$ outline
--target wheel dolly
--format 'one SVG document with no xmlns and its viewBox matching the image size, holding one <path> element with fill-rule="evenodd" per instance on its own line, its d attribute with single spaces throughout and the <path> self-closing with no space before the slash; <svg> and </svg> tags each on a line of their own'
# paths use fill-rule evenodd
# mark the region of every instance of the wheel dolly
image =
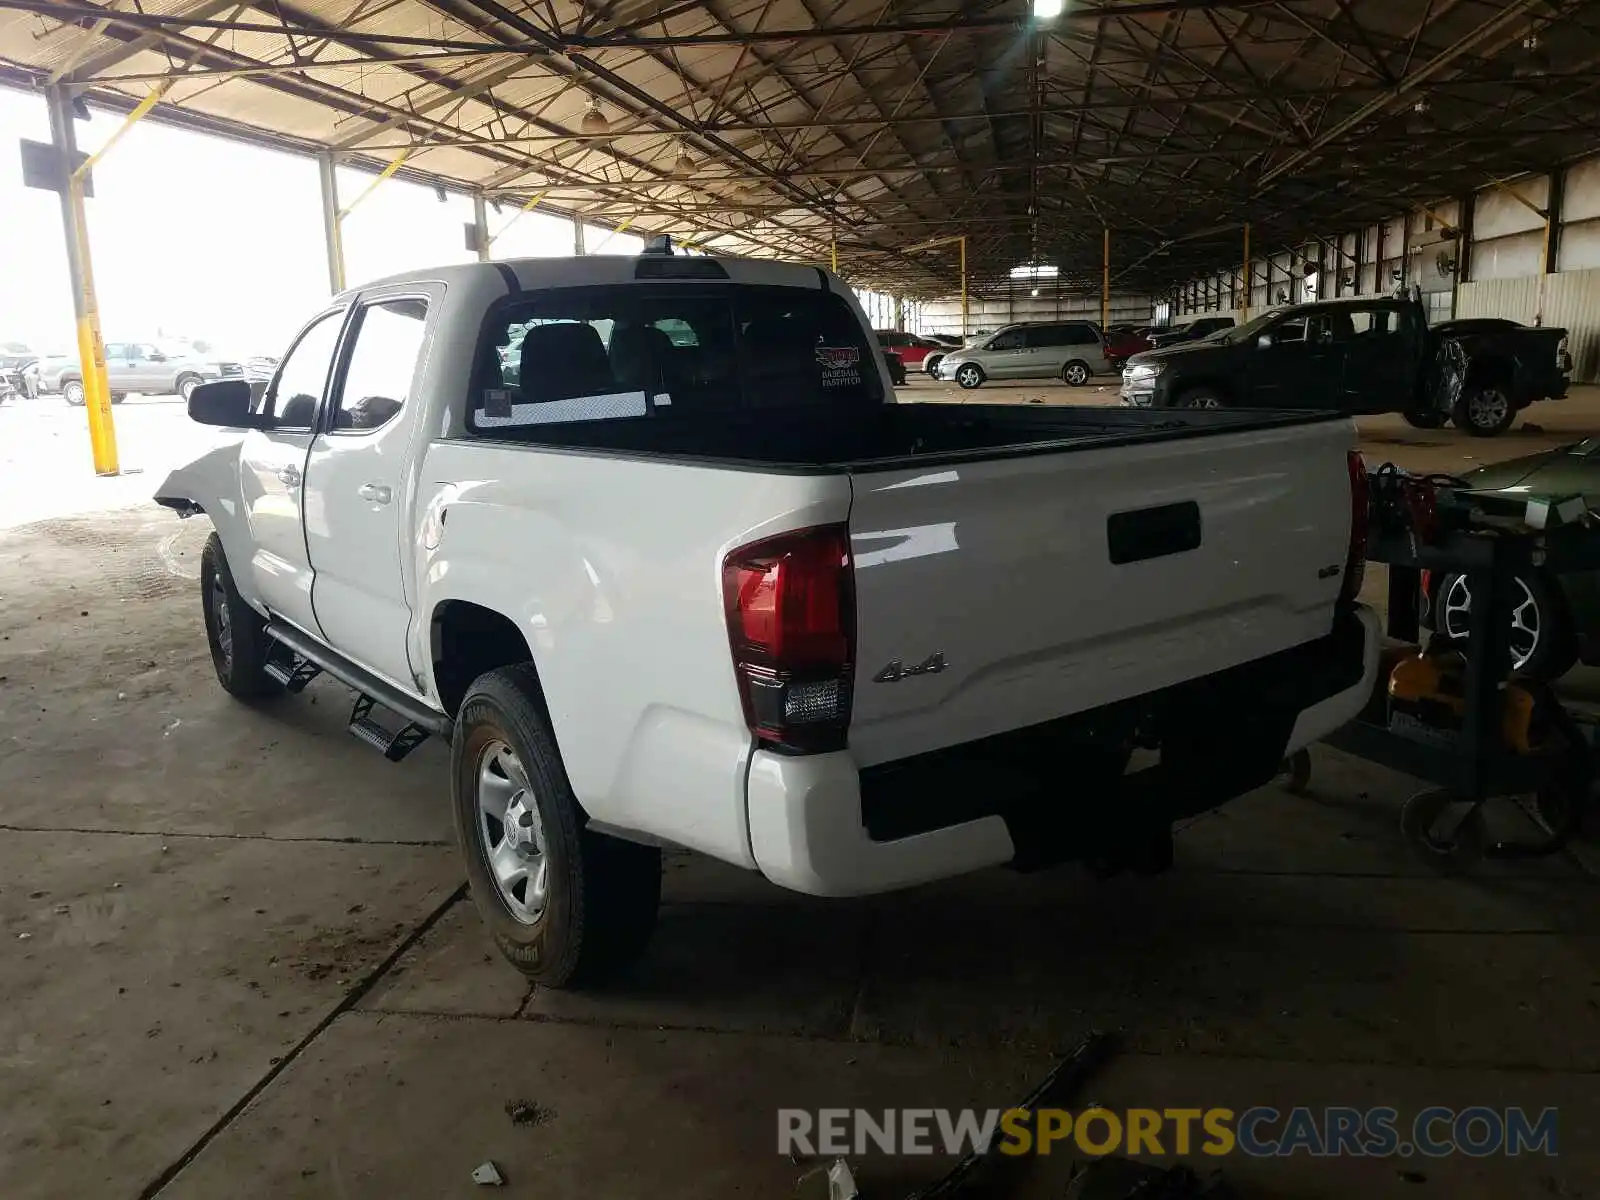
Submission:
<svg viewBox="0 0 1600 1200">
<path fill-rule="evenodd" d="M 1507 746 L 1502 725 L 1512 658 L 1509 642 L 1516 575 L 1536 567 L 1548 573 L 1600 570 L 1600 531 L 1590 527 L 1582 498 L 1550 500 L 1503 492 L 1476 492 L 1449 477 L 1414 477 L 1387 465 L 1372 477 L 1367 559 L 1388 565 L 1387 633 L 1391 643 L 1381 655 L 1376 692 L 1357 719 L 1325 739 L 1325 744 L 1436 785 L 1410 798 L 1401 811 L 1401 831 L 1416 856 L 1444 873 L 1467 870 L 1481 859 L 1536 858 L 1561 852 L 1579 826 L 1595 779 L 1597 719 L 1547 697 L 1557 736 L 1531 753 Z M 1420 648 L 1421 572 L 1466 573 L 1474 601 L 1466 643 L 1454 645 L 1466 659 L 1459 729 L 1433 725 L 1392 709 L 1388 696 L 1389 666 Z M 1534 806 L 1522 810 L 1544 835 L 1532 841 L 1489 841 L 1482 807 L 1489 799 L 1531 797 Z M 1289 791 L 1303 794 L 1310 779 L 1310 756 L 1302 750 L 1284 763 Z M 1515 679 L 1515 685 L 1540 690 L 1544 686 Z"/>
</svg>

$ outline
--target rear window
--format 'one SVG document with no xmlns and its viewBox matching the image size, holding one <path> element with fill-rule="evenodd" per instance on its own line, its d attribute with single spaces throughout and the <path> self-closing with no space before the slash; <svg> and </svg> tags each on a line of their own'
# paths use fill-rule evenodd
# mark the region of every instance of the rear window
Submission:
<svg viewBox="0 0 1600 1200">
<path fill-rule="evenodd" d="M 475 431 L 638 417 L 679 418 L 763 408 L 783 409 L 873 403 L 882 400 L 877 356 L 850 307 L 837 294 L 804 288 L 655 284 L 558 290 L 510 300 L 491 310 L 485 329 L 467 425 Z"/>
</svg>

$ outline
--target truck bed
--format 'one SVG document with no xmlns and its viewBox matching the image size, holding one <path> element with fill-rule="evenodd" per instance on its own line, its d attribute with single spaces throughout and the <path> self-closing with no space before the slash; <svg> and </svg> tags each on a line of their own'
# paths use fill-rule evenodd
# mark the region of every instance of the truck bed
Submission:
<svg viewBox="0 0 1600 1200">
<path fill-rule="evenodd" d="M 1281 427 L 1339 419 L 1338 414 L 1321 412 L 1141 410 L 1121 406 L 1063 407 L 921 403 L 866 406 L 857 405 L 628 418 L 497 430 L 491 440 L 480 434 L 473 438 L 594 454 L 695 460 L 722 466 L 805 473 L 859 472 L 1150 442 Z"/>
</svg>

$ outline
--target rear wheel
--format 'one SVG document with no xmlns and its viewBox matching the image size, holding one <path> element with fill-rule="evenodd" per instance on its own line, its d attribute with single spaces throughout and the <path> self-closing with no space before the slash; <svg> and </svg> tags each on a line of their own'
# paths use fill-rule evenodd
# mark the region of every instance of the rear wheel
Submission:
<svg viewBox="0 0 1600 1200">
<path fill-rule="evenodd" d="M 186 403 L 195 389 L 203 381 L 196 375 L 182 375 L 176 382 L 175 391 Z"/>
<path fill-rule="evenodd" d="M 62 390 L 63 397 L 68 404 L 74 406 L 83 406 L 86 401 L 86 394 L 83 382 L 74 378 L 63 381 Z"/>
<path fill-rule="evenodd" d="M 1085 385 L 1092 376 L 1092 371 L 1086 363 L 1074 361 L 1067 364 L 1064 368 L 1062 378 L 1066 384 L 1076 387 Z"/>
<path fill-rule="evenodd" d="M 1457 428 L 1473 436 L 1486 437 L 1496 436 L 1506 431 L 1513 422 L 1517 410 L 1507 389 L 1501 384 L 1471 385 L 1463 391 L 1452 412 L 1452 419 Z"/>
<path fill-rule="evenodd" d="M 955 376 L 956 380 L 961 387 L 969 390 L 977 388 L 982 385 L 986 378 L 982 369 L 974 364 L 968 363 L 958 369 Z"/>
<path fill-rule="evenodd" d="M 112 393 L 110 396 L 110 402 L 113 404 L 121 404 L 126 398 L 126 393 Z"/>
<path fill-rule="evenodd" d="M 1406 410 L 1403 414 L 1405 420 L 1415 428 L 1424 429 L 1439 429 L 1445 424 L 1445 415 L 1432 408 L 1417 410 Z"/>
<path fill-rule="evenodd" d="M 475 904 L 494 942 L 506 959 L 536 983 L 557 988 L 599 980 L 627 966 L 644 951 L 657 918 L 661 878 L 659 850 L 592 832 L 569 784 L 544 708 L 534 667 L 525 664 L 489 671 L 471 686 L 459 710 L 451 749 L 456 830 Z"/>
<path fill-rule="evenodd" d="M 939 364 L 942 362 L 944 355 L 940 354 L 928 355 L 924 362 L 924 370 L 931 376 L 937 376 Z"/>
<path fill-rule="evenodd" d="M 277 693 L 282 686 L 263 671 L 271 648 L 264 618 L 242 598 L 233 580 L 219 536 L 213 532 L 202 553 L 200 574 L 203 611 L 211 657 L 218 680 L 228 693 L 240 699 L 257 699 Z"/>
</svg>

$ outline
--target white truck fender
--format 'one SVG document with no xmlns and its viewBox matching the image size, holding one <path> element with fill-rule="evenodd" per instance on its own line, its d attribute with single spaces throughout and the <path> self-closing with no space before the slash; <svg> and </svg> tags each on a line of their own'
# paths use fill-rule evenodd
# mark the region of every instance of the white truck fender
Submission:
<svg viewBox="0 0 1600 1200">
<path fill-rule="evenodd" d="M 240 441 L 231 441 L 207 452 L 189 464 L 172 471 L 154 494 L 154 500 L 186 517 L 200 511 L 209 517 L 221 540 L 232 571 L 235 583 L 244 599 L 254 607 L 261 608 L 259 597 L 254 594 L 253 573 L 242 568 L 250 561 L 252 550 L 247 515 L 240 491 L 239 463 Z"/>
</svg>

